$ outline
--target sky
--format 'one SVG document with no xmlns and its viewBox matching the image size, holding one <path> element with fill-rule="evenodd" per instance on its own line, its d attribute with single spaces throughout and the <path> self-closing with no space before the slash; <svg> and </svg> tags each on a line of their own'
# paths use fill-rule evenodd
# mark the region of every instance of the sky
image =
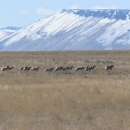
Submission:
<svg viewBox="0 0 130 130">
<path fill-rule="evenodd" d="M 9 26 L 18 27 L 23 27 L 29 25 L 29 24 L 37 21 L 44 18 L 56 13 L 62 10 L 63 9 L 130 9 L 130 0 L 20 0 L 0 0 L 0 28 L 4 28 Z"/>
</svg>

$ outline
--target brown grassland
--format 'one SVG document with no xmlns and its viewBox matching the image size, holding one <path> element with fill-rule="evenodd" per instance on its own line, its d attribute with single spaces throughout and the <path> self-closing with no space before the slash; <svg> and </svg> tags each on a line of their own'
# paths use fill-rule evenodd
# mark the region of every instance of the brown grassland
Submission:
<svg viewBox="0 0 130 130">
<path fill-rule="evenodd" d="M 116 51 L 58 51 L 36 52 L 0 52 L 0 68 L 8 65 L 15 67 L 9 72 L 0 73 L 0 130 L 130 130 L 130 50 L 119 51 L 115 50 Z M 57 72 L 45 73 L 42 71 L 46 68 L 49 68 L 59 66 L 72 66 L 77 67 L 96 65 L 95 70 L 89 72 L 74 72 L 74 70 L 67 72 Z M 19 68 L 25 66 L 38 67 L 39 65 L 40 68 L 38 72 L 20 72 Z M 114 63 L 114 67 L 112 71 L 105 71 L 104 66 L 106 65 L 110 65 Z"/>
</svg>

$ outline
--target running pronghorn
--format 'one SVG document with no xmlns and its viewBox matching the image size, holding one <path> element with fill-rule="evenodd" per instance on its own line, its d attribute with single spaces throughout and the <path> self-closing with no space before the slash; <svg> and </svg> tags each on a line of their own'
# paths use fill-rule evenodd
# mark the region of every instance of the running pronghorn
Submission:
<svg viewBox="0 0 130 130">
<path fill-rule="evenodd" d="M 84 67 L 78 67 L 80 68 L 75 68 L 75 72 L 80 71 L 82 71 L 86 68 Z"/>
<path fill-rule="evenodd" d="M 94 70 L 96 66 L 94 64 L 92 67 L 91 65 L 91 70 Z"/>
<path fill-rule="evenodd" d="M 23 68 L 23 70 L 28 72 L 31 68 L 32 67 L 25 66 L 27 67 Z"/>
<path fill-rule="evenodd" d="M 54 70 L 54 72 L 58 72 L 57 71 L 59 72 L 65 69 L 61 66 L 60 67 L 56 67 Z"/>
<path fill-rule="evenodd" d="M 22 72 L 25 71 L 29 72 L 27 71 L 29 71 L 31 67 L 25 66 L 27 67 L 22 67 L 18 69 Z"/>
<path fill-rule="evenodd" d="M 9 66 L 1 68 L 1 72 L 2 70 L 4 74 L 5 71 L 9 71 L 13 69 L 15 67 L 10 67 Z"/>
<path fill-rule="evenodd" d="M 44 72 L 53 72 L 55 68 L 50 68 L 48 69 L 44 69 Z"/>
<path fill-rule="evenodd" d="M 24 68 L 25 67 L 22 67 L 18 69 L 21 71 L 22 72 Z"/>
<path fill-rule="evenodd" d="M 91 68 L 92 67 L 88 66 L 84 68 L 84 72 L 89 71 L 90 73 Z"/>
<path fill-rule="evenodd" d="M 92 69 L 93 71 L 96 66 L 95 65 L 93 66 L 88 66 L 83 70 L 85 71 L 89 71 L 89 73 Z"/>
<path fill-rule="evenodd" d="M 113 70 L 111 69 L 115 66 L 113 65 L 109 65 L 111 66 L 105 66 L 105 70 L 109 71 L 107 70 Z"/>
<path fill-rule="evenodd" d="M 75 67 L 71 66 L 68 66 L 62 69 L 65 71 L 69 71 L 73 69 Z"/>
<path fill-rule="evenodd" d="M 40 67 L 39 66 L 36 68 L 32 68 L 32 71 L 36 71 L 37 72 L 38 71 Z"/>
</svg>

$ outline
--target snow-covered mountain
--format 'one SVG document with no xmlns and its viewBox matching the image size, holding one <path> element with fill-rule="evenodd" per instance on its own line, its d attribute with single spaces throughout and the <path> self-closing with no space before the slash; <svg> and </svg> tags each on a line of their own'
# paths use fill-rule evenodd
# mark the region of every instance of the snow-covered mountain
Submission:
<svg viewBox="0 0 130 130">
<path fill-rule="evenodd" d="M 130 10 L 116 9 L 110 9 L 90 10 L 72 9 L 66 10 L 68 9 L 63 9 L 62 11 L 55 14 L 49 17 L 43 19 L 24 27 L 17 30 L 4 29 L 0 30 L 0 50 L 14 51 L 39 50 L 88 50 L 121 49 L 130 49 Z"/>
</svg>

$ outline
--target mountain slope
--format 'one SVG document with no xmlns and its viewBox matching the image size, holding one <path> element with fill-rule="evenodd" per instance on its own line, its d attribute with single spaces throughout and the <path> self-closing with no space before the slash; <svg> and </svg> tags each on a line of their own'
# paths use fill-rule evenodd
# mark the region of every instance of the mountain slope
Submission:
<svg viewBox="0 0 130 130">
<path fill-rule="evenodd" d="M 0 37 L 0 50 L 15 50 L 19 51 L 24 50 L 88 50 L 121 49 L 130 49 L 130 10 L 77 10 L 79 9 L 71 10 L 65 10 L 65 9 L 47 18 L 45 18 L 29 25 L 18 30 L 10 34 L 3 37 Z"/>
</svg>

